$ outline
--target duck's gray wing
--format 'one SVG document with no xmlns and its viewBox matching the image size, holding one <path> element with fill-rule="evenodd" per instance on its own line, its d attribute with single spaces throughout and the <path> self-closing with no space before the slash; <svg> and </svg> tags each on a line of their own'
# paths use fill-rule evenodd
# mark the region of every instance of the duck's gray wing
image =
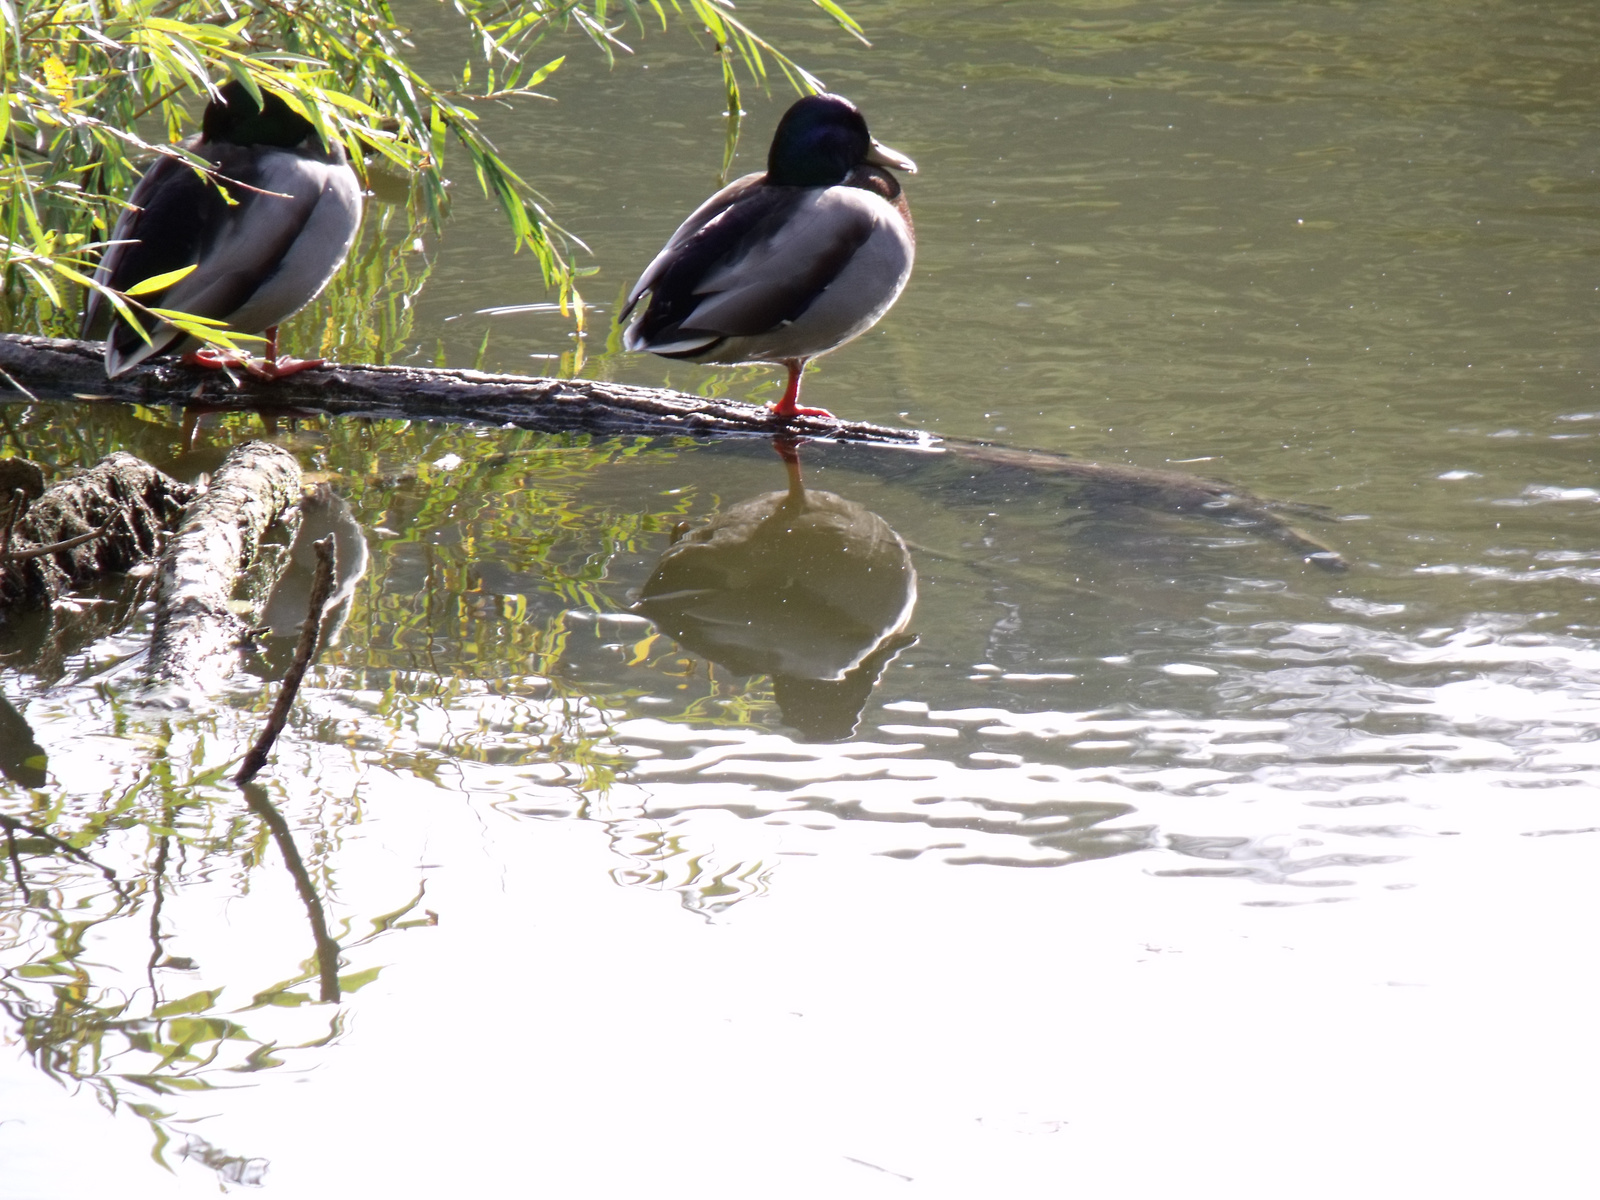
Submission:
<svg viewBox="0 0 1600 1200">
<path fill-rule="evenodd" d="M 765 245 L 782 236 L 789 219 L 817 189 L 766 186 L 761 175 L 747 176 L 711 198 L 686 221 L 639 279 L 623 315 L 648 291 L 650 302 L 624 335 L 626 348 L 670 355 L 695 355 L 733 333 L 734 329 L 691 327 L 686 320 L 700 308 L 706 295 L 706 280 L 720 278 L 751 257 L 765 258 Z M 771 318 L 764 314 L 751 315 L 763 327 Z M 742 328 L 749 320 L 733 322 Z"/>
<path fill-rule="evenodd" d="M 802 317 L 843 272 L 881 224 L 884 206 L 878 198 L 857 188 L 833 187 L 818 189 L 797 189 L 801 197 L 754 228 L 737 253 L 706 272 L 694 288 L 696 302 L 681 320 L 681 331 L 713 333 L 719 337 L 750 337 L 774 332 Z"/>
<path fill-rule="evenodd" d="M 752 173 L 735 180 L 702 203 L 684 220 L 640 276 L 629 294 L 621 316 L 625 319 L 643 295 L 654 290 L 669 267 L 680 259 L 683 246 L 699 234 L 710 222 L 760 187 L 765 173 Z"/>
<path fill-rule="evenodd" d="M 859 189 L 764 186 L 750 187 L 692 230 L 689 221 L 641 278 L 636 294 L 648 289 L 652 301 L 626 334 L 627 348 L 688 356 L 704 353 L 724 338 L 764 334 L 797 319 L 840 273 L 872 233 L 878 217 Z"/>
</svg>

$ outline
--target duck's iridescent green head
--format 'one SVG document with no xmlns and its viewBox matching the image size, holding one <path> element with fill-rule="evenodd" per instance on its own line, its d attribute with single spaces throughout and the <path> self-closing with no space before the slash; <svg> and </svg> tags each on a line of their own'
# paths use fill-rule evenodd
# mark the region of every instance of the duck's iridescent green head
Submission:
<svg viewBox="0 0 1600 1200">
<path fill-rule="evenodd" d="M 893 167 L 915 174 L 916 166 L 911 160 L 872 139 L 863 116 L 853 103 L 837 95 L 821 94 L 803 98 L 791 106 L 778 124 L 769 152 L 766 182 L 770 184 L 811 187 L 825 187 L 839 184 L 857 167 L 866 164 Z"/>
<path fill-rule="evenodd" d="M 220 97 L 208 103 L 202 122 L 203 135 L 207 142 L 226 142 L 238 145 L 266 145 L 288 149 L 300 145 L 310 138 L 320 145 L 314 126 L 306 119 L 293 111 L 281 97 L 269 91 L 262 90 L 263 105 L 258 105 L 241 83 L 235 80 L 223 86 Z"/>
</svg>

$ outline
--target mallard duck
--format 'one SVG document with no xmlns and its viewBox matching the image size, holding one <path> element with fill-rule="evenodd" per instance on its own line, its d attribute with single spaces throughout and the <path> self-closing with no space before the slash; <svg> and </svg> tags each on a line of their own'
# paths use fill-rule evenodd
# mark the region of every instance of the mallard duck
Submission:
<svg viewBox="0 0 1600 1200">
<path fill-rule="evenodd" d="M 786 390 L 771 412 L 777 418 L 830 413 L 797 405 L 805 363 L 867 332 L 895 302 L 910 276 L 914 254 L 914 229 L 901 185 L 887 167 L 915 173 L 913 161 L 872 139 L 860 110 L 844 98 L 823 93 L 798 100 L 780 120 L 769 151 L 767 171 L 743 176 L 711 197 L 685 220 L 635 284 L 621 316 L 625 320 L 646 292 L 650 301 L 624 333 L 625 348 L 703 363 L 781 363 L 789 371 Z"/>
<path fill-rule="evenodd" d="M 162 291 L 137 297 L 140 302 L 224 321 L 235 332 L 268 336 L 268 357 L 264 362 L 202 352 L 193 359 L 209 366 L 238 361 L 263 378 L 285 375 L 318 363 L 276 357 L 277 325 L 314 299 L 342 264 L 354 240 L 361 214 L 361 188 L 340 144 L 325 145 L 312 124 L 278 96 L 264 90 L 259 106 L 242 84 L 233 80 L 206 106 L 200 134 L 184 146 L 216 166 L 214 181 L 178 159 L 162 156 L 136 184 L 95 277 L 98 281 L 122 292 L 147 279 L 192 265 L 197 269 Z M 90 291 L 83 324 L 85 338 L 106 327 L 106 371 L 114 377 L 158 352 L 195 352 L 199 342 L 170 325 L 156 325 L 147 344 L 98 291 Z"/>
</svg>

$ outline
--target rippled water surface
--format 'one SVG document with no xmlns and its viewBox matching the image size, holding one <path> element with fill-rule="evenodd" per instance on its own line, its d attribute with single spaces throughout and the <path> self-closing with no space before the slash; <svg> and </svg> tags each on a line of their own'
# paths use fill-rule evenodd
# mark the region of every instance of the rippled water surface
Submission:
<svg viewBox="0 0 1600 1200">
<path fill-rule="evenodd" d="M 1227 515 L 1001 463 L 807 444 L 794 477 L 767 445 L 580 439 L 463 426 L 312 420 L 275 433 L 327 489 L 314 514 L 361 573 L 258 792 L 227 783 L 288 661 L 299 595 L 291 571 L 235 689 L 201 714 L 144 708 L 134 687 L 150 619 L 140 579 L 13 628 L 0 646 L 0 811 L 10 817 L 0 895 L 0 1194 L 22 1198 L 196 1195 L 247 1187 L 282 1195 L 1019 1195 L 1587 1196 L 1592 1190 L 1600 678 L 1597 319 L 1600 315 L 1600 13 L 1585 4 L 919 3 L 854 5 L 875 44 L 856 46 L 815 18 L 746 14 L 866 112 L 878 137 L 916 158 L 917 274 L 880 329 L 813 368 L 807 397 L 842 414 L 1112 463 L 1216 476 L 1288 505 L 1284 518 L 1348 560 L 1342 573 Z M 772 400 L 774 376 L 619 356 L 605 345 L 617 298 L 685 212 L 716 185 L 724 135 L 717 71 L 689 37 L 651 33 L 612 71 L 581 53 L 491 133 L 593 252 L 583 353 L 559 313 L 479 311 L 547 299 L 465 179 L 454 223 L 389 263 L 403 360 L 555 371 Z M 192 478 L 261 424 L 213 415 L 181 454 L 178 413 L 58 401 L 0 406 L 0 447 L 66 468 L 121 447 Z M 737 170 L 755 169 L 787 94 L 751 95 Z M 421 11 L 425 53 L 455 61 L 447 17 Z M 304 346 L 327 327 L 327 307 L 296 325 Z"/>
</svg>

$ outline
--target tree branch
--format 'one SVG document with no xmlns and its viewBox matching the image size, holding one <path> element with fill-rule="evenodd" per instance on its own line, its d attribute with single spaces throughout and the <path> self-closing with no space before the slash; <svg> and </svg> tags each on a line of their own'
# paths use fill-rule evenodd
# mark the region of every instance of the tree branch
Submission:
<svg viewBox="0 0 1600 1200">
<path fill-rule="evenodd" d="M 235 784 L 245 785 L 265 766 L 272 746 L 285 726 L 296 694 L 320 644 L 327 603 L 332 592 L 335 569 L 334 535 L 329 535 L 313 543 L 317 561 L 314 579 L 310 591 L 307 616 L 301 628 L 294 658 L 283 680 L 266 725 L 250 747 L 234 779 Z"/>
</svg>

